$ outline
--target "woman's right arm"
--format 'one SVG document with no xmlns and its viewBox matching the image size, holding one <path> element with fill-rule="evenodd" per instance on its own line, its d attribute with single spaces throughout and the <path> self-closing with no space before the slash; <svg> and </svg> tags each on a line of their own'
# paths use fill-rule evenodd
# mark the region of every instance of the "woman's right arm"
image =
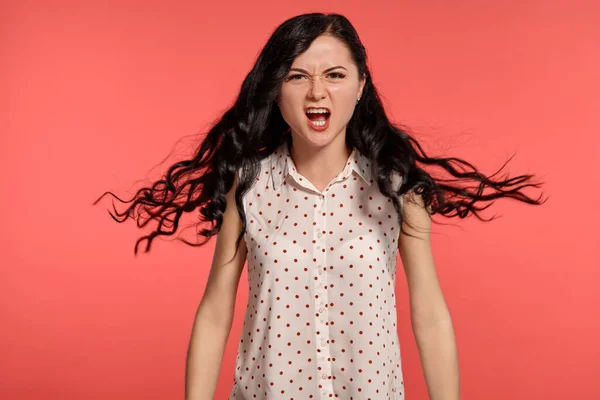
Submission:
<svg viewBox="0 0 600 400">
<path fill-rule="evenodd" d="M 241 229 L 241 222 L 236 208 L 234 196 L 237 180 L 236 176 L 236 183 L 227 195 L 227 207 L 224 213 L 222 226 L 217 236 L 214 254 L 206 288 L 196 314 L 189 345 L 186 366 L 185 400 L 213 400 L 217 385 L 224 351 L 230 331 L 233 319 L 237 291 L 240 278 L 246 259 L 247 248 L 242 238 L 236 257 L 231 260 L 235 252 L 235 243 Z"/>
</svg>

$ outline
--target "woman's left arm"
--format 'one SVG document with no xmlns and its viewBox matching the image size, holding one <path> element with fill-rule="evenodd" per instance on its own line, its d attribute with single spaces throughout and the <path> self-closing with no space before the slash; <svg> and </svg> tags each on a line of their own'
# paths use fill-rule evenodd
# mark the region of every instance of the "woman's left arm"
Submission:
<svg viewBox="0 0 600 400">
<path fill-rule="evenodd" d="M 411 193 L 404 196 L 403 209 L 403 230 L 414 237 L 401 232 L 398 245 L 407 280 L 410 299 L 410 311 L 412 326 L 419 352 L 428 392 L 431 400 L 459 400 L 459 373 L 457 349 L 452 321 L 437 278 L 430 241 L 431 218 L 420 197 Z"/>
</svg>

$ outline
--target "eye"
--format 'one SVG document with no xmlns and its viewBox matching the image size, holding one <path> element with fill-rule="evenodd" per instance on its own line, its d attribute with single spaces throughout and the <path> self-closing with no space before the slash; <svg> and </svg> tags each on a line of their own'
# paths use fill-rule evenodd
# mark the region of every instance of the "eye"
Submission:
<svg viewBox="0 0 600 400">
<path fill-rule="evenodd" d="M 296 80 L 300 80 L 297 78 L 301 78 L 305 76 L 304 75 L 298 74 L 292 74 L 294 75 L 290 75 L 287 79 L 287 81 Z"/>
<path fill-rule="evenodd" d="M 332 72 L 334 73 L 330 73 L 329 76 L 335 79 L 341 79 L 345 78 L 345 75 L 341 73 L 337 72 Z"/>
</svg>

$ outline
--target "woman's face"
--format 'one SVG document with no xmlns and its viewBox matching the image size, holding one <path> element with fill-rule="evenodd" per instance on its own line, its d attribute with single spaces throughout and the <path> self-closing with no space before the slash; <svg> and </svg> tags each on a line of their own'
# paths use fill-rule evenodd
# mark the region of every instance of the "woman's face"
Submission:
<svg viewBox="0 0 600 400">
<path fill-rule="evenodd" d="M 322 35 L 313 41 L 309 49 L 295 59 L 283 83 L 278 100 L 280 110 L 284 119 L 291 128 L 293 137 L 298 137 L 309 145 L 319 147 L 329 144 L 332 140 L 340 135 L 345 135 L 346 127 L 353 113 L 358 99 L 362 93 L 364 85 L 364 79 L 359 79 L 358 70 L 351 58 L 350 52 L 343 42 L 329 35 Z"/>
</svg>

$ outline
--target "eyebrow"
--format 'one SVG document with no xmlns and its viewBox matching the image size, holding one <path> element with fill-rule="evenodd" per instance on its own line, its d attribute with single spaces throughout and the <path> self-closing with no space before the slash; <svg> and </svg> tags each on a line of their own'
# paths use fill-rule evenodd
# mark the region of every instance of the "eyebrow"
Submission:
<svg viewBox="0 0 600 400">
<path fill-rule="evenodd" d="M 347 70 L 345 67 L 341 66 L 336 66 L 328 68 L 323 72 L 326 73 L 336 69 L 341 68 L 347 71 Z M 305 70 L 300 68 L 292 68 L 291 67 L 290 72 L 293 71 L 303 72 L 304 73 L 309 74 L 308 71 Z"/>
</svg>

